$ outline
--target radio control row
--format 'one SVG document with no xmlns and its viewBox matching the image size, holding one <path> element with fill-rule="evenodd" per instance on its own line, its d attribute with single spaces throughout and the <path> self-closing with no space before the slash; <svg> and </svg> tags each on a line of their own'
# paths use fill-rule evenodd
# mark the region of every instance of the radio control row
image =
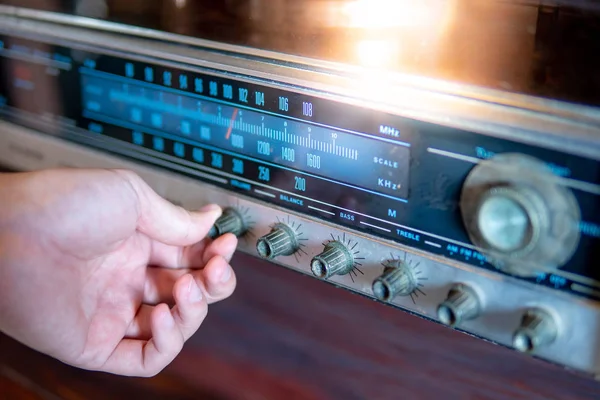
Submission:
<svg viewBox="0 0 600 400">
<path fill-rule="evenodd" d="M 542 161 L 522 154 L 505 153 L 481 162 L 471 170 L 462 188 L 460 207 L 464 226 L 473 244 L 479 248 L 496 268 L 517 276 L 533 276 L 540 272 L 536 269 L 536 265 L 544 265 L 548 268 L 558 268 L 570 259 L 576 250 L 580 239 L 579 222 L 581 217 L 578 203 L 571 191 L 557 182 L 556 178 Z M 275 224 L 270 233 L 260 239 L 258 251 L 261 256 L 268 259 L 283 255 L 293 254 L 299 246 L 295 231 L 284 224 Z M 348 273 L 353 263 L 351 253 L 345 253 L 342 247 L 332 244 L 326 248 L 321 256 L 315 259 L 312 268 L 315 275 L 326 279 L 332 275 Z M 225 211 L 210 233 L 213 237 L 228 232 L 240 235 L 247 229 L 243 215 L 231 208 Z"/>
<path fill-rule="evenodd" d="M 383 273 L 374 280 L 371 288 L 374 297 L 383 302 L 390 302 L 398 296 L 411 296 L 418 288 L 418 280 L 414 268 L 401 259 L 392 259 L 384 263 Z M 525 311 L 519 327 L 513 334 L 513 346 L 516 350 L 527 353 L 553 342 L 557 334 L 557 329 L 551 314 L 541 309 L 535 308 Z M 473 287 L 457 282 L 449 291 L 446 298 L 437 308 L 437 315 L 439 322 L 452 328 L 460 327 L 463 322 L 480 317 L 483 311 L 479 297 Z M 347 275 L 356 267 L 356 243 L 351 247 L 339 240 L 331 240 L 324 244 L 323 251 L 312 258 L 310 262 L 310 269 L 315 277 L 327 279 L 335 275 Z M 300 249 L 300 240 L 297 230 L 284 222 L 278 222 L 273 225 L 268 233 L 257 239 L 256 250 L 259 256 L 265 259 L 272 260 L 280 256 L 291 256 Z M 214 238 L 230 232 L 240 238 L 248 231 L 249 225 L 243 213 L 231 207 L 224 209 L 222 214 L 209 232 L 209 237 Z"/>
<path fill-rule="evenodd" d="M 67 158 L 72 166 L 85 167 L 102 165 L 108 168 L 130 168 L 139 172 L 159 193 L 188 209 L 196 209 L 207 204 L 222 204 L 225 210 L 209 233 L 213 239 L 228 232 L 240 237 L 238 249 L 242 253 L 257 255 L 298 272 L 313 275 L 313 266 L 321 275 L 349 269 L 351 256 L 353 268 L 348 273 L 331 275 L 323 280 L 356 293 L 367 296 L 478 337 L 524 352 L 534 353 L 536 357 L 583 372 L 600 374 L 600 362 L 595 355 L 600 343 L 597 333 L 597 325 L 579 322 L 599 320 L 600 312 L 597 303 L 581 301 L 571 294 L 540 285 L 531 284 L 466 263 L 458 267 L 450 257 L 446 263 L 441 257 L 420 249 L 407 249 L 404 245 L 375 240 L 358 232 L 349 232 L 343 228 L 242 196 L 238 196 L 191 178 L 182 177 L 107 155 L 85 150 L 75 145 L 38 135 L 33 132 L 7 124 L 2 124 L 6 146 L 0 146 L 0 156 L 15 168 L 24 169 L 58 166 Z M 517 175 L 510 172 L 510 164 L 495 171 L 502 172 L 501 177 L 471 181 L 477 172 L 497 164 L 492 160 L 478 164 L 467 181 L 464 193 L 465 205 L 474 207 L 472 228 L 481 225 L 481 237 L 498 248 L 520 247 L 535 248 L 545 242 L 544 247 L 558 243 L 558 237 L 565 238 L 565 246 L 549 246 L 554 255 L 568 251 L 572 239 L 572 219 L 577 220 L 578 207 L 564 207 L 571 195 L 558 199 L 553 194 L 564 195 L 564 191 L 554 191 L 542 196 L 544 204 L 493 189 L 502 186 L 523 193 L 528 189 L 555 187 L 553 179 L 529 180 L 524 176 L 532 170 L 520 167 Z M 563 215 L 549 231 L 545 221 L 538 230 L 545 238 L 534 238 L 535 246 L 525 244 L 531 235 L 512 237 L 512 229 L 522 232 L 522 218 L 510 218 L 509 224 L 482 226 L 490 215 L 505 219 L 504 208 L 515 210 L 514 203 L 527 202 L 538 204 L 533 208 L 555 220 L 557 214 L 546 209 L 561 210 Z M 12 142 L 27 148 L 44 148 L 45 159 L 33 163 L 19 153 L 8 151 Z M 341 253 L 347 259 L 339 264 L 323 252 L 332 239 L 351 249 L 350 254 Z M 533 216 L 525 225 L 537 222 Z M 488 249 L 480 242 L 474 243 L 480 248 Z M 340 254 L 331 244 L 328 250 Z M 504 237 L 495 236 L 496 228 Z M 517 245 L 519 237 L 527 240 Z"/>
</svg>

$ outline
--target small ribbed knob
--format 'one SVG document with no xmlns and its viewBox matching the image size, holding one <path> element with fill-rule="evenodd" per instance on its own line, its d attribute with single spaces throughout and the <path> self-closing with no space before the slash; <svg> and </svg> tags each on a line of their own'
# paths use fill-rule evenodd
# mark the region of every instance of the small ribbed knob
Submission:
<svg viewBox="0 0 600 400">
<path fill-rule="evenodd" d="M 222 214 L 216 221 L 208 234 L 210 238 L 214 239 L 227 233 L 231 233 L 238 237 L 244 234 L 247 228 L 243 216 L 239 212 L 232 208 L 225 208 Z"/>
<path fill-rule="evenodd" d="M 373 281 L 372 290 L 376 298 L 382 301 L 390 301 L 397 296 L 409 296 L 417 287 L 417 282 L 412 270 L 404 261 L 398 260 L 392 260 L 384 270 L 384 273 Z"/>
<path fill-rule="evenodd" d="M 514 348 L 521 352 L 529 353 L 540 347 L 547 345 L 553 342 L 557 335 L 557 328 L 553 319 L 546 311 L 539 309 L 531 309 L 526 312 L 522 318 L 520 327 L 513 336 L 513 344 Z"/>
<path fill-rule="evenodd" d="M 461 284 L 457 284 L 451 288 L 445 301 L 439 305 L 437 310 L 438 318 L 443 324 L 453 327 L 460 325 L 463 321 L 475 318 L 480 314 L 480 302 L 478 297 L 474 290 L 468 286 Z"/>
<path fill-rule="evenodd" d="M 316 277 L 323 278 L 328 278 L 336 274 L 343 275 L 348 273 L 354 268 L 354 259 L 352 254 L 345 245 L 337 241 L 332 241 L 326 245 L 324 251 L 312 259 L 311 264 L 311 270 Z"/>
<path fill-rule="evenodd" d="M 298 240 L 296 234 L 292 228 L 283 223 L 279 223 L 274 225 L 271 231 L 266 235 L 258 239 L 256 247 L 259 255 L 264 258 L 268 259 L 272 259 L 279 256 L 286 256 L 291 255 L 296 252 L 299 246 Z"/>
</svg>

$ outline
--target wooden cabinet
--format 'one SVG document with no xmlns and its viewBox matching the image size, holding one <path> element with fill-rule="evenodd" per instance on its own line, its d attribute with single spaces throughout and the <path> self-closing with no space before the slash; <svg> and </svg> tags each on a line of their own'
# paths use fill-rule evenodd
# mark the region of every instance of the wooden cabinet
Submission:
<svg viewBox="0 0 600 400">
<path fill-rule="evenodd" d="M 237 290 L 230 299 L 210 307 L 205 323 L 174 362 L 158 376 L 148 379 L 129 378 L 75 369 L 37 353 L 4 336 L 0 337 L 0 399 L 223 399 L 300 399 L 304 400 L 331 399 L 494 399 L 546 400 L 551 399 L 600 399 L 600 383 L 546 363 L 460 333 L 288 270 L 238 254 L 233 261 L 239 282 Z"/>
</svg>

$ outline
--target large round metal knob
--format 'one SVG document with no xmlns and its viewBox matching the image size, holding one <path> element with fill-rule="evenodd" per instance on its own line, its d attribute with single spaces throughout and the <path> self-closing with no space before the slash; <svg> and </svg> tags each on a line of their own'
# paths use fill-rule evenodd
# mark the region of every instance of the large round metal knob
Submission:
<svg viewBox="0 0 600 400">
<path fill-rule="evenodd" d="M 541 271 L 558 268 L 565 264 L 574 253 L 579 242 L 579 233 L 580 210 L 576 199 L 570 190 L 562 185 L 560 181 L 543 162 L 529 156 L 518 154 L 500 154 L 491 159 L 483 161 L 472 170 L 464 183 L 461 198 L 461 209 L 463 220 L 471 241 L 482 250 L 493 264 L 500 269 L 520 276 L 531 276 Z"/>
<path fill-rule="evenodd" d="M 256 247 L 259 255 L 266 259 L 272 259 L 279 256 L 288 256 L 293 254 L 299 249 L 299 242 L 295 231 L 287 225 L 283 223 L 276 223 L 268 234 L 258 239 Z"/>
<path fill-rule="evenodd" d="M 534 245 L 539 238 L 540 223 L 536 205 L 540 200 L 535 193 L 526 193 L 526 188 L 499 187 L 491 189 L 482 197 L 477 217 L 477 227 L 483 240 L 492 248 L 503 253 L 521 251 L 529 246 Z"/>
</svg>

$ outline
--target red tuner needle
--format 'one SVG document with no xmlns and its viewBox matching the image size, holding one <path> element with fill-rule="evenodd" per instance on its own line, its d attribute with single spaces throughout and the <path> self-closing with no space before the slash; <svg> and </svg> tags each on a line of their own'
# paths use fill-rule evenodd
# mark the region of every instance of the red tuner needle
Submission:
<svg viewBox="0 0 600 400">
<path fill-rule="evenodd" d="M 238 110 L 239 109 L 235 108 L 232 114 L 229 127 L 228 128 L 226 135 L 226 140 L 229 140 L 231 135 L 235 120 L 237 116 Z"/>
</svg>

